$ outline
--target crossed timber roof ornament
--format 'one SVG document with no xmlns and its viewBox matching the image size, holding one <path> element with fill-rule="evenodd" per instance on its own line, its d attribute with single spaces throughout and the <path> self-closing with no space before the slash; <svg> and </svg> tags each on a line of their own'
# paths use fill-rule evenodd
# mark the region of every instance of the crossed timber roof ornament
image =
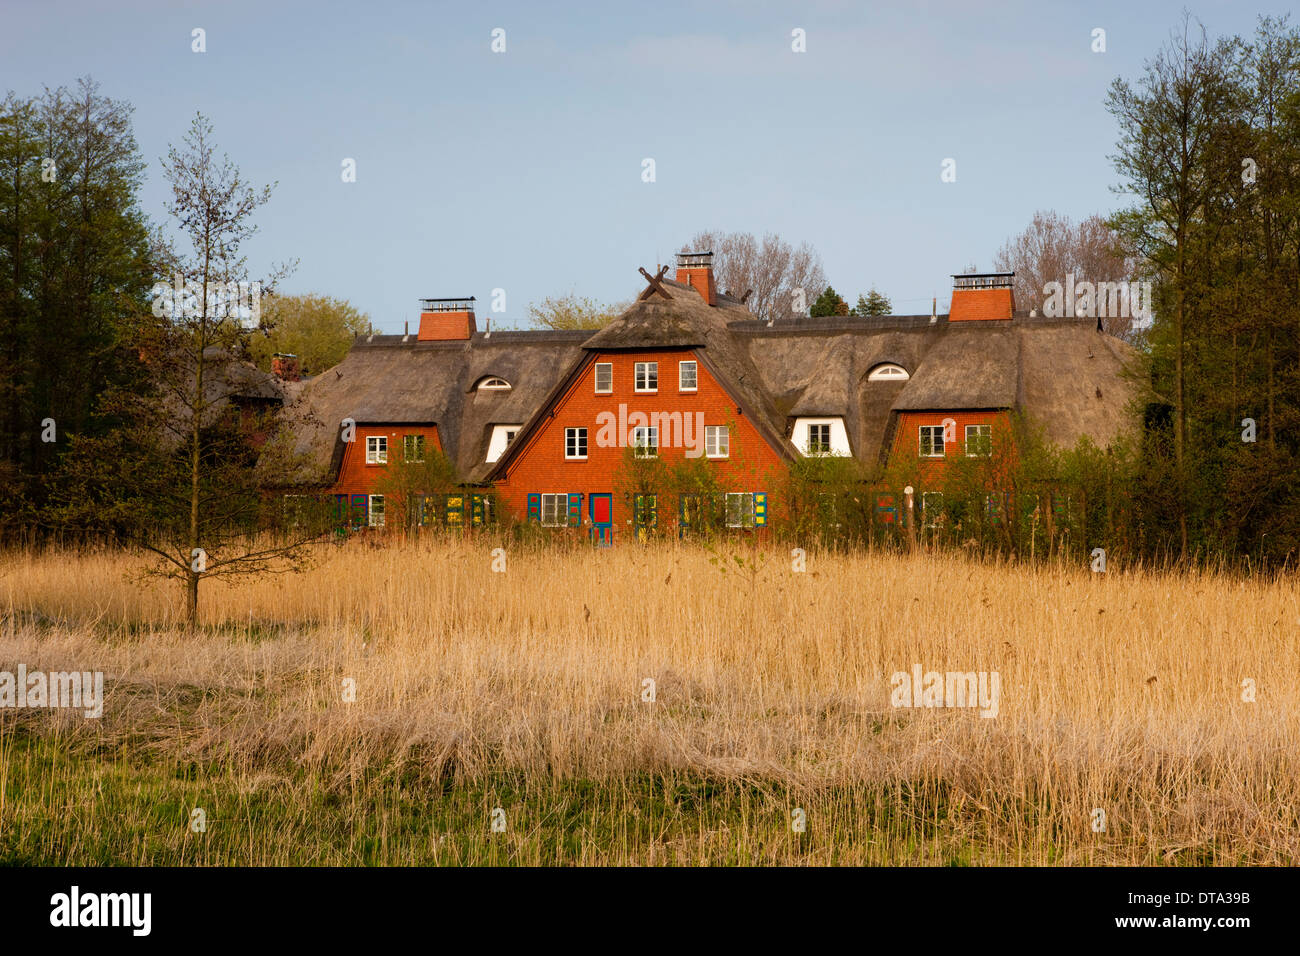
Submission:
<svg viewBox="0 0 1300 956">
<path fill-rule="evenodd" d="M 671 300 L 670 294 L 661 285 L 668 269 L 666 265 L 660 267 L 656 276 L 651 276 L 643 267 L 639 267 L 639 272 L 648 281 L 649 285 L 638 297 L 638 301 L 646 300 L 656 292 Z"/>
</svg>

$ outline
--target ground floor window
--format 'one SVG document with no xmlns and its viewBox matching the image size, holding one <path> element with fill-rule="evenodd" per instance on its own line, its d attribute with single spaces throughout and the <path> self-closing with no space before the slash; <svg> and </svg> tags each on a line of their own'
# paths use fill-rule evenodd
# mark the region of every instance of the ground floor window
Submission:
<svg viewBox="0 0 1300 956">
<path fill-rule="evenodd" d="M 746 528 L 754 526 L 755 511 L 754 502 L 754 493 L 726 493 L 726 518 L 727 526 L 733 528 Z"/>
<path fill-rule="evenodd" d="M 567 493 L 543 493 L 541 497 L 541 524 L 546 527 L 559 527 L 567 525 L 568 508 L 567 503 Z"/>
<path fill-rule="evenodd" d="M 369 527 L 383 527 L 385 523 L 385 500 L 383 495 L 369 495 Z"/>
</svg>

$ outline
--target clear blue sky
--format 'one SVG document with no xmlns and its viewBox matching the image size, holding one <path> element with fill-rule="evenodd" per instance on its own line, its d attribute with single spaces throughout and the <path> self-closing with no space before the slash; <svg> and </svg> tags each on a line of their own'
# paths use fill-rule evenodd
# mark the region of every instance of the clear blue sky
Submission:
<svg viewBox="0 0 1300 956">
<path fill-rule="evenodd" d="M 973 262 L 987 269 L 997 248 L 1043 207 L 1077 218 L 1117 207 L 1111 163 L 1116 131 L 1103 100 L 1113 76 L 1135 77 L 1180 19 L 1183 3 L 1132 2 L 879 3 L 694 0 L 648 3 L 195 2 L 4 0 L 0 18 L 0 88 L 29 94 L 91 74 L 106 94 L 133 103 L 135 135 L 150 168 L 142 200 L 152 220 L 165 219 L 160 160 L 199 109 L 212 119 L 221 145 L 254 183 L 279 182 L 248 251 L 255 272 L 286 258 L 302 260 L 283 290 L 344 296 L 390 333 L 417 316 L 417 298 L 477 295 L 482 316 L 494 287 L 507 290 L 507 311 L 493 322 L 521 323 L 528 302 L 569 291 L 605 301 L 630 298 L 644 286 L 636 268 L 666 261 L 698 229 L 769 231 L 816 246 L 832 284 L 850 301 L 873 284 L 891 297 L 896 312 L 927 312 L 931 295 L 945 308 L 952 273 Z M 1212 34 L 1253 32 L 1257 14 L 1286 12 L 1286 3 L 1251 8 L 1233 0 L 1187 3 Z M 207 52 L 191 53 L 191 30 L 205 29 Z M 957 182 L 941 183 L 941 162 L 956 159 Z M 793 29 L 806 30 L 807 53 L 791 52 Z M 642 159 L 655 159 L 657 182 L 641 182 Z M 491 32 L 506 30 L 506 53 L 491 53 Z M 357 162 L 357 182 L 340 181 L 345 157 Z M 1106 53 L 1090 50 L 1095 27 L 1106 29 Z"/>
</svg>

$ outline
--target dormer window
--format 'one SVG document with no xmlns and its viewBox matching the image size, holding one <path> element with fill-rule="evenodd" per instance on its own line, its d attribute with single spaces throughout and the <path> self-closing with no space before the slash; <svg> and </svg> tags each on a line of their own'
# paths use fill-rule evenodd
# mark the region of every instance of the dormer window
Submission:
<svg viewBox="0 0 1300 956">
<path fill-rule="evenodd" d="M 510 391 L 512 387 L 509 382 L 502 378 L 494 376 L 483 378 L 477 385 L 477 390 L 482 391 Z"/>
<path fill-rule="evenodd" d="M 899 365 L 891 363 L 886 363 L 877 366 L 869 372 L 867 381 L 882 381 L 905 382 L 910 378 L 908 372 Z"/>
</svg>

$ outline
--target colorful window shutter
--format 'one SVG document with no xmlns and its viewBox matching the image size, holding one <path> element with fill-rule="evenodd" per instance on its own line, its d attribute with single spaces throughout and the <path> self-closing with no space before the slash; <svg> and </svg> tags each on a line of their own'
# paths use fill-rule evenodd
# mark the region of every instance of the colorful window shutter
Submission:
<svg viewBox="0 0 1300 956">
<path fill-rule="evenodd" d="M 364 527 L 368 522 L 369 501 L 368 495 L 362 494 L 354 494 L 352 497 L 352 513 L 353 525 L 356 527 Z"/>
<path fill-rule="evenodd" d="M 891 495 L 878 495 L 876 501 L 876 510 L 882 523 L 895 523 L 896 519 L 896 509 L 894 505 L 894 497 Z"/>
<path fill-rule="evenodd" d="M 757 527 L 765 526 L 767 522 L 767 493 L 754 493 L 754 525 Z"/>
<path fill-rule="evenodd" d="M 464 496 L 456 495 L 447 497 L 446 514 L 447 525 L 461 525 L 463 520 L 464 504 Z"/>
<path fill-rule="evenodd" d="M 536 521 L 540 522 L 541 500 L 541 493 L 529 493 L 527 496 L 527 519 L 530 521 Z"/>
<path fill-rule="evenodd" d="M 483 495 L 474 495 L 471 497 L 472 507 L 472 524 L 476 526 L 482 525 L 483 521 Z"/>
<path fill-rule="evenodd" d="M 568 522 L 569 526 L 580 526 L 581 522 L 581 511 L 582 493 L 568 493 Z"/>
</svg>

